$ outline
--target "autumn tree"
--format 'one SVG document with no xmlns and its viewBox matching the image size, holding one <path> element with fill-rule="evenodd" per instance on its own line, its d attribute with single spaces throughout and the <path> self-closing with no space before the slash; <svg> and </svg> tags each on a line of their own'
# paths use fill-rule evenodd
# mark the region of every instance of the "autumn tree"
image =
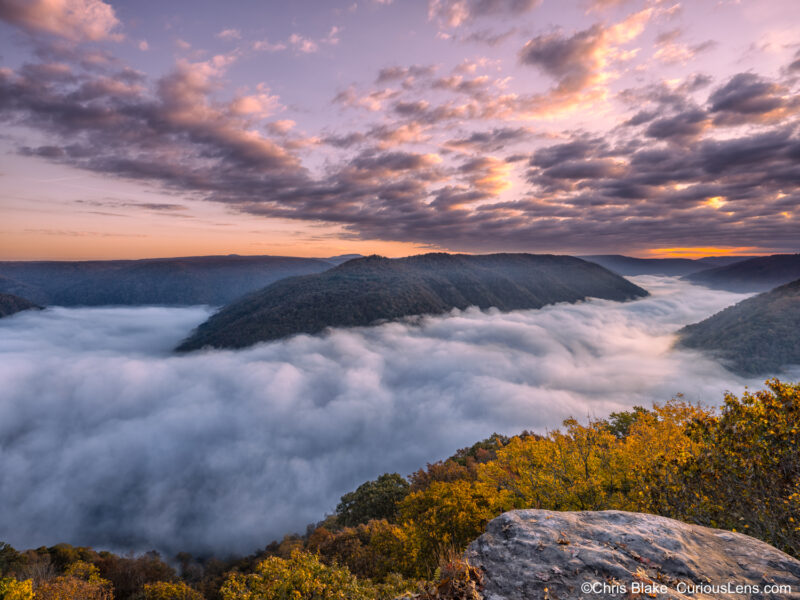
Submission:
<svg viewBox="0 0 800 600">
<path fill-rule="evenodd" d="M 13 578 L 4 578 L 0 580 L 0 600 L 34 600 L 33 581 L 29 579 L 21 581 Z"/>
<path fill-rule="evenodd" d="M 203 600 L 203 595 L 183 582 L 158 582 L 145 584 L 143 588 L 143 600 Z"/>
<path fill-rule="evenodd" d="M 766 382 L 768 389 L 753 393 L 746 391 L 741 398 L 727 393 L 720 414 L 697 419 L 688 429 L 690 438 L 697 444 L 698 451 L 674 460 L 675 478 L 669 486 L 652 486 L 653 506 L 662 514 L 715 527 L 742 531 L 759 538 L 795 556 L 800 556 L 800 385 L 783 383 L 774 379 Z"/>
<path fill-rule="evenodd" d="M 512 507 L 511 493 L 477 482 L 459 480 L 451 483 L 434 482 L 426 489 L 410 493 L 400 505 L 401 525 L 407 532 L 409 542 L 413 545 L 418 562 L 418 575 L 430 577 L 432 569 L 441 558 L 454 550 L 463 551 L 470 542 L 481 534 L 490 520 Z"/>
<path fill-rule="evenodd" d="M 271 557 L 259 563 L 252 574 L 231 574 L 220 590 L 223 600 L 337 600 L 341 599 L 356 600 L 374 600 L 373 590 L 358 581 L 346 567 L 329 566 L 322 563 L 316 555 L 296 550 L 289 559 Z"/>
<path fill-rule="evenodd" d="M 35 591 L 35 600 L 113 600 L 112 583 L 100 577 L 97 567 L 84 561 L 78 561 L 66 567 L 65 573 L 39 585 Z"/>
</svg>

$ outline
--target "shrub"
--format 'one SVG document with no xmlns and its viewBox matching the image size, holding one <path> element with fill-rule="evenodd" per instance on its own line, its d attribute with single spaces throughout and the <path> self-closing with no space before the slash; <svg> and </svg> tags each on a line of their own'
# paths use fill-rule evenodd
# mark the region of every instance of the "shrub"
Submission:
<svg viewBox="0 0 800 600">
<path fill-rule="evenodd" d="M 370 586 L 360 583 L 346 567 L 327 566 L 321 562 L 317 556 L 306 552 L 295 551 L 288 560 L 272 556 L 257 565 L 254 573 L 246 575 L 240 574 L 232 574 L 221 588 L 222 600 L 373 600 L 375 595 Z"/>
</svg>

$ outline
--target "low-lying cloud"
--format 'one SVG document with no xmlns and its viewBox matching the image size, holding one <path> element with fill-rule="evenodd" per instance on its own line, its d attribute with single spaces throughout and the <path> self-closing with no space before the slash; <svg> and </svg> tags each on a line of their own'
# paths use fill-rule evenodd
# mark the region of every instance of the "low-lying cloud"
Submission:
<svg viewBox="0 0 800 600">
<path fill-rule="evenodd" d="M 665 401 L 680 391 L 690 400 L 717 403 L 725 389 L 739 392 L 747 382 L 692 352 L 671 350 L 674 330 L 742 299 L 742 295 L 707 290 L 670 279 L 644 277 L 636 280 L 654 293 L 650 298 L 623 304 L 600 300 L 507 314 L 469 310 L 413 323 L 390 323 L 378 327 L 336 331 L 321 337 L 302 336 L 241 351 L 216 351 L 175 357 L 169 350 L 211 311 L 207 307 L 54 309 L 20 314 L 0 322 L 0 537 L 19 548 L 64 542 L 116 549 L 209 552 L 250 552 L 331 512 L 341 494 L 387 470 L 408 473 L 496 431 L 509 434 L 555 427 L 567 416 L 603 416 L 614 410 Z"/>
</svg>

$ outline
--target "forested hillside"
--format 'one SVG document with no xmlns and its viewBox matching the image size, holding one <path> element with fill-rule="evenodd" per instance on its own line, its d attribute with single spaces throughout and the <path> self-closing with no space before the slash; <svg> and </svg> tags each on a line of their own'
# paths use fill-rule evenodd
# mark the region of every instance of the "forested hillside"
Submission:
<svg viewBox="0 0 800 600">
<path fill-rule="evenodd" d="M 241 256 L 231 255 L 122 261 L 62 261 L 0 262 L 0 292 L 22 295 L 32 301 L 42 305 L 83 306 L 110 305 L 186 305 L 201 304 L 220 305 L 286 277 L 322 272 L 332 267 L 336 263 L 319 259 L 267 256 Z"/>
<path fill-rule="evenodd" d="M 652 275 L 680 276 L 710 268 L 712 265 L 701 260 L 677 258 L 654 259 L 630 257 L 622 255 L 586 255 L 579 258 L 598 264 L 618 274 L 625 276 Z"/>
<path fill-rule="evenodd" d="M 800 278 L 800 254 L 780 254 L 769 256 L 759 257 L 686 275 L 683 279 L 715 289 L 719 289 L 737 292 L 762 292 Z"/>
<path fill-rule="evenodd" d="M 504 311 L 537 308 L 557 302 L 573 302 L 592 297 L 623 301 L 646 296 L 645 290 L 595 264 L 567 256 L 519 254 L 455 255 L 437 253 L 394 259 L 373 256 L 349 261 L 325 273 L 280 281 L 225 308 L 199 327 L 177 350 L 188 351 L 208 346 L 222 348 L 238 348 L 299 333 L 317 334 L 328 327 L 362 326 L 413 315 L 442 314 L 454 308 L 465 309 L 471 306 L 486 308 L 494 307 Z"/>
<path fill-rule="evenodd" d="M 155 553 L 132 557 L 61 544 L 24 551 L 0 545 L 0 597 L 9 600 L 112 600 L 283 600 L 289 598 L 337 598 L 387 600 L 405 591 L 416 591 L 422 599 L 469 597 L 456 595 L 462 581 L 476 576 L 458 557 L 468 543 L 482 533 L 490 520 L 509 509 L 594 510 L 616 509 L 652 513 L 703 525 L 746 533 L 769 543 L 795 557 L 800 556 L 800 429 L 800 385 L 770 380 L 766 390 L 726 396 L 720 409 L 697 407 L 677 399 L 649 408 L 639 407 L 585 423 L 568 418 L 560 429 L 541 436 L 525 432 L 512 438 L 496 435 L 409 475 L 385 474 L 344 496 L 334 513 L 301 535 L 289 535 L 249 557 L 230 560 L 177 554 L 174 569 Z"/>
<path fill-rule="evenodd" d="M 718 313 L 701 322 L 684 327 L 679 333 L 680 339 L 679 344 L 684 347 L 702 350 L 720 359 L 722 363 L 732 371 L 745 375 L 775 374 L 790 365 L 800 365 L 800 278 L 798 280 L 745 300 Z"/>
<path fill-rule="evenodd" d="M 15 295 L 0 293 L 0 318 L 14 314 L 26 310 L 34 309 L 39 307 L 26 299 Z"/>
</svg>

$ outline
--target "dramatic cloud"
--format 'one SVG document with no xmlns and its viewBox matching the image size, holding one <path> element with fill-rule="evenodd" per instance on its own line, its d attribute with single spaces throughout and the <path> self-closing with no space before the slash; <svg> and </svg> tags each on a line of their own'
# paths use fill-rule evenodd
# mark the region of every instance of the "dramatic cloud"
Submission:
<svg viewBox="0 0 800 600">
<path fill-rule="evenodd" d="M 664 401 L 681 391 L 691 401 L 718 403 L 724 390 L 740 391 L 745 382 L 696 354 L 671 350 L 674 331 L 744 297 L 706 290 L 666 279 L 640 278 L 654 297 L 627 304 L 599 301 L 504 314 L 471 310 L 447 316 L 330 333 L 321 337 L 303 336 L 246 350 L 171 356 L 168 350 L 210 313 L 205 308 L 150 308 L 52 309 L 0 319 L 0 380 L 4 382 L 0 415 L 0 494 L 4 500 L 0 526 L 5 541 L 22 548 L 64 542 L 122 549 L 209 552 L 250 552 L 291 530 L 300 530 L 333 509 L 341 494 L 387 470 L 408 473 L 496 431 L 511 434 L 526 428 L 544 431 L 571 414 L 579 418 Z"/>
<path fill-rule="evenodd" d="M 713 92 L 709 98 L 710 112 L 714 114 L 716 124 L 737 125 L 742 123 L 776 121 L 787 116 L 788 112 L 797 112 L 800 107 L 800 102 L 796 97 L 792 98 L 787 88 L 776 83 L 768 81 L 754 73 L 739 73 L 733 77 L 723 86 Z"/>
<path fill-rule="evenodd" d="M 247 24 L 234 20 L 214 24 L 212 42 L 226 51 L 215 54 L 196 45 L 183 45 L 178 59 L 153 76 L 134 70 L 108 52 L 113 44 L 34 43 L 30 58 L 0 69 L 0 120 L 11 132 L 5 143 L 12 152 L 117 178 L 158 184 L 159 192 L 223 204 L 228 214 L 297 220 L 335 230 L 344 242 L 370 240 L 405 242 L 458 251 L 506 250 L 588 252 L 700 246 L 750 246 L 767 251 L 796 251 L 800 101 L 789 49 L 778 72 L 722 71 L 714 78 L 688 67 L 708 44 L 687 26 L 673 26 L 674 11 L 662 3 L 631 12 L 624 6 L 573 24 L 517 26 L 527 37 L 485 56 L 444 56 L 434 65 L 390 55 L 356 79 L 337 75 L 325 85 L 311 85 L 325 101 L 313 107 L 295 94 L 270 64 L 291 61 L 312 73 L 316 63 L 327 64 L 359 31 L 330 23 L 314 28 L 292 24 L 280 42 L 251 40 Z M 435 0 L 429 4 L 431 19 L 462 26 L 454 35 L 460 39 L 479 32 L 464 24 L 483 16 L 492 28 L 500 18 L 527 14 L 537 2 L 506 0 Z M 4 3 L 0 18 L 29 31 L 24 19 L 44 3 Z M 270 62 L 269 68 L 258 67 L 259 80 L 239 85 L 254 60 Z M 378 11 L 374 6 L 358 13 L 388 14 L 402 9 L 395 3 Z M 657 75 L 667 67 L 680 75 Z M 276 72 L 277 82 L 260 80 Z"/>
<path fill-rule="evenodd" d="M 476 18 L 495 15 L 508 16 L 521 15 L 539 5 L 540 0 L 430 0 L 428 11 L 429 19 L 438 21 L 444 25 L 451 27 L 457 27 Z"/>
<path fill-rule="evenodd" d="M 612 26 L 596 25 L 568 36 L 561 31 L 535 37 L 527 42 L 520 52 L 520 60 L 525 64 L 537 66 L 557 80 L 556 93 L 563 95 L 572 95 L 601 84 L 609 77 L 605 69 L 615 61 L 628 59 L 631 55 L 619 48 L 639 37 L 653 14 L 653 9 L 645 9 Z"/>
<path fill-rule="evenodd" d="M 101 0 L 0 0 L 0 18 L 34 33 L 44 33 L 51 34 L 75 41 L 119 40 L 122 36 L 114 32 L 120 25 L 113 8 Z"/>
</svg>

